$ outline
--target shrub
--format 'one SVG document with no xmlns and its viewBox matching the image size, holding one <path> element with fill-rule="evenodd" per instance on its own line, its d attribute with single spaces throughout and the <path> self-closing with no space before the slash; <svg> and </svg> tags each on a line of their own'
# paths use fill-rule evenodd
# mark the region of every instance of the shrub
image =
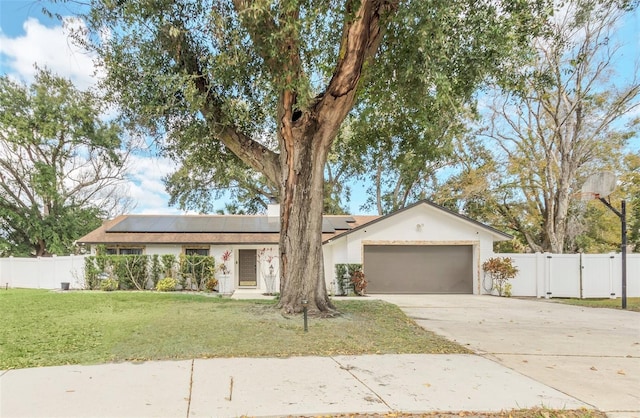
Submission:
<svg viewBox="0 0 640 418">
<path fill-rule="evenodd" d="M 138 290 L 143 290 L 146 288 L 147 278 L 148 257 L 143 255 L 115 255 L 111 257 L 111 262 L 114 267 L 114 274 L 122 284 L 124 290 L 134 288 Z"/>
<path fill-rule="evenodd" d="M 99 284 L 99 280 L 98 276 L 100 272 L 94 260 L 95 257 L 86 257 L 84 261 L 85 265 L 85 288 L 90 290 L 98 288 Z"/>
<path fill-rule="evenodd" d="M 218 280 L 214 278 L 208 278 L 205 284 L 206 289 L 209 291 L 213 292 L 218 284 Z"/>
<path fill-rule="evenodd" d="M 228 250 L 226 250 L 222 255 L 221 257 L 222 261 L 221 266 L 220 264 L 219 269 L 222 275 L 229 275 L 230 271 L 227 265 L 227 262 L 231 259 L 232 255 L 232 253 Z"/>
<path fill-rule="evenodd" d="M 159 291 L 175 291 L 177 284 L 177 283 L 176 279 L 168 277 L 166 277 L 160 280 L 159 280 L 155 288 Z"/>
<path fill-rule="evenodd" d="M 512 295 L 512 286 L 510 283 L 506 283 L 504 286 L 504 290 L 503 292 L 505 297 L 511 297 Z"/>
<path fill-rule="evenodd" d="M 180 255 L 180 283 L 183 288 L 187 288 L 187 278 L 189 282 L 189 288 L 193 289 L 195 284 L 195 290 L 201 290 L 208 279 L 213 278 L 215 270 L 215 265 L 214 258 L 209 256 L 193 255 Z"/>
<path fill-rule="evenodd" d="M 336 294 L 341 295 L 347 295 L 352 287 L 351 278 L 352 272 L 362 269 L 362 264 L 335 264 L 336 282 Z"/>
<path fill-rule="evenodd" d="M 175 277 L 176 273 L 176 264 L 177 260 L 175 255 L 171 254 L 164 254 L 160 256 L 162 266 L 164 270 L 163 271 L 164 277 Z"/>
<path fill-rule="evenodd" d="M 102 283 L 101 277 L 112 277 L 116 281 L 123 290 L 134 288 L 140 290 L 145 290 L 149 277 L 148 266 L 150 257 L 142 255 L 99 255 L 93 256 L 89 256 L 85 258 L 85 287 L 89 289 L 101 289 Z"/>
<path fill-rule="evenodd" d="M 112 278 L 108 278 L 100 281 L 100 290 L 105 291 L 113 291 L 118 289 L 119 285 L 118 281 Z"/>
<path fill-rule="evenodd" d="M 494 285 L 498 292 L 499 296 L 511 296 L 511 285 L 507 281 L 517 275 L 518 269 L 512 264 L 513 260 L 509 257 L 496 257 L 489 259 L 482 264 L 483 270 L 491 276 Z"/>
<path fill-rule="evenodd" d="M 351 278 L 351 282 L 353 285 L 355 293 L 360 296 L 364 296 L 368 282 L 366 281 L 364 273 L 360 270 L 357 270 L 352 273 Z"/>
<path fill-rule="evenodd" d="M 150 260 L 149 275 L 152 282 L 152 286 L 154 287 L 156 286 L 162 272 L 163 266 L 159 256 L 157 254 L 153 254 Z"/>
<path fill-rule="evenodd" d="M 98 255 L 85 257 L 85 289 L 101 289 L 101 277 L 113 277 L 118 283 L 120 289 L 127 290 L 131 289 L 144 290 L 148 288 L 157 288 L 158 281 L 163 277 L 177 278 L 184 289 L 188 288 L 187 283 L 191 284 L 191 288 L 204 289 L 206 280 L 214 277 L 214 261 L 212 257 L 200 256 L 183 256 L 179 258 L 172 254 L 156 255 L 105 255 L 101 253 Z"/>
</svg>

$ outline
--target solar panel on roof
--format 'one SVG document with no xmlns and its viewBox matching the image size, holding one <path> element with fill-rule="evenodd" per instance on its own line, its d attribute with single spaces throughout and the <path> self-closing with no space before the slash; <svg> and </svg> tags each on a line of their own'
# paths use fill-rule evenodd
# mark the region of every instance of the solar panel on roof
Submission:
<svg viewBox="0 0 640 418">
<path fill-rule="evenodd" d="M 178 219 L 174 217 L 164 217 L 160 218 L 148 218 L 146 224 L 147 224 L 146 228 L 153 230 L 160 230 L 162 231 L 175 229 L 175 224 Z"/>
<path fill-rule="evenodd" d="M 355 218 L 348 216 L 332 216 L 326 217 L 322 221 L 330 223 L 332 227 L 336 230 L 348 230 L 352 228 L 349 224 L 355 222 Z"/>
<path fill-rule="evenodd" d="M 228 217 L 230 218 L 225 218 L 224 230 L 227 231 L 241 232 L 245 230 L 243 225 L 242 224 L 242 219 L 238 217 L 232 217 L 234 218 Z"/>
<path fill-rule="evenodd" d="M 190 233 L 279 233 L 280 223 L 271 221 L 266 216 L 230 216 L 208 215 L 194 216 L 172 215 L 130 215 L 106 231 L 113 232 Z M 340 217 L 323 217 L 322 233 L 332 233 L 338 230 L 346 230 L 351 229 L 350 223 L 354 222 L 353 218 L 348 216 Z"/>
</svg>

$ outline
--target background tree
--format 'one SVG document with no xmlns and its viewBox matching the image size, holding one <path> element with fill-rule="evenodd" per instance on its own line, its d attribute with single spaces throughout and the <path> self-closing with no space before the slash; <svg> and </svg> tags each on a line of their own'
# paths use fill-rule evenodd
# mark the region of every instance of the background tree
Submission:
<svg viewBox="0 0 640 418">
<path fill-rule="evenodd" d="M 614 44 L 613 34 L 626 14 L 637 7 L 637 2 L 615 1 L 573 0 L 563 4 L 549 24 L 546 36 L 537 38 L 534 45 L 537 51 L 530 64 L 512 84 L 512 88 L 504 90 L 489 103 L 490 126 L 478 136 L 482 141 L 480 147 L 467 149 L 472 155 L 479 150 L 492 156 L 485 160 L 495 175 L 482 174 L 487 168 L 481 165 L 462 173 L 455 181 L 467 185 L 473 192 L 462 199 L 479 198 L 489 211 L 499 213 L 506 225 L 522 237 L 531 250 L 559 253 L 576 248 L 576 236 L 581 232 L 582 214 L 576 204 L 581 185 L 589 174 L 606 169 L 616 170 L 619 174 L 626 142 L 636 134 L 638 121 L 627 117 L 639 104 L 640 87 L 637 67 L 629 79 L 614 74 L 612 67 L 620 52 L 620 45 Z"/>
<path fill-rule="evenodd" d="M 471 93 L 486 74 L 500 68 L 504 59 L 515 55 L 537 28 L 537 17 L 546 11 L 543 0 L 430 2 L 407 0 L 359 0 L 204 1 L 174 0 L 125 2 L 109 0 L 92 0 L 88 22 L 95 35 L 93 40 L 108 73 L 103 87 L 110 89 L 131 120 L 173 143 L 216 143 L 218 151 L 233 153 L 245 164 L 262 175 L 268 184 L 278 189 L 281 206 L 280 269 L 282 273 L 280 306 L 289 313 L 302 311 L 301 301 L 306 298 L 313 310 L 331 310 L 323 275 L 321 236 L 324 178 L 328 154 L 342 123 L 359 99 L 366 106 L 365 95 L 395 94 L 398 98 L 385 104 L 410 108 L 417 116 L 435 111 L 423 105 L 421 93 L 441 88 L 450 98 Z M 384 91 L 365 87 L 378 83 L 380 77 L 389 83 Z M 399 108 L 380 108 L 384 112 L 396 112 Z M 275 138 L 275 144 L 264 138 Z"/>
<path fill-rule="evenodd" d="M 114 124 L 101 121 L 102 104 L 98 98 L 90 93 L 77 91 L 70 82 L 47 71 L 39 71 L 32 86 L 21 85 L 4 76 L 0 77 L 0 234 L 5 254 L 37 256 L 72 253 L 74 241 L 99 226 L 103 217 L 113 213 L 124 201 L 119 186 L 123 184 L 126 155 L 120 154 L 120 129 Z"/>
<path fill-rule="evenodd" d="M 612 197 L 614 202 L 623 199 L 627 199 L 628 242 L 632 251 L 640 252 L 640 149 L 634 152 L 630 152 L 625 156 L 624 165 L 625 169 L 619 179 L 620 184 L 617 191 Z M 618 247 L 618 242 L 616 242 L 616 251 Z"/>
<path fill-rule="evenodd" d="M 369 120 L 365 117 L 359 120 L 352 144 L 354 153 L 358 159 L 357 170 L 354 174 L 368 185 L 367 192 L 368 197 L 362 208 L 369 210 L 374 210 L 381 215 L 390 213 L 417 201 L 431 196 L 438 184 L 438 174 L 452 163 L 452 139 L 464 131 L 459 109 L 455 108 L 448 111 L 440 108 L 421 121 L 407 122 L 409 126 L 403 128 L 403 132 L 394 133 L 395 129 L 386 129 L 379 120 Z M 461 102 L 471 98 L 458 97 Z M 353 161 L 344 161 L 347 165 Z"/>
</svg>

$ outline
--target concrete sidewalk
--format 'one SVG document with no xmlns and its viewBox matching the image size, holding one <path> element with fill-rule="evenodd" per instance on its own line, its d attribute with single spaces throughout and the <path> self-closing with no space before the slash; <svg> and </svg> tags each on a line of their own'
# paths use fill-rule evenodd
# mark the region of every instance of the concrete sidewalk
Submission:
<svg viewBox="0 0 640 418">
<path fill-rule="evenodd" d="M 452 411 L 499 411 L 517 408 L 545 407 L 571 409 L 590 406 L 493 361 L 475 355 L 368 355 L 325 357 L 199 359 L 195 360 L 108 364 L 91 366 L 64 366 L 13 370 L 0 372 L 0 417 L 215 417 L 313 415 L 347 413 L 370 413 Z"/>
</svg>

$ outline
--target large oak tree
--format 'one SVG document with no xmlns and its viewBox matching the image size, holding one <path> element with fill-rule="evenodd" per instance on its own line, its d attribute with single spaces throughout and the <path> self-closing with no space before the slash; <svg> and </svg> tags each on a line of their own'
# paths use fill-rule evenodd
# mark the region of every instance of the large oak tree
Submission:
<svg viewBox="0 0 640 418">
<path fill-rule="evenodd" d="M 165 139 L 170 147 L 177 144 L 201 147 L 223 159 L 238 158 L 276 188 L 281 205 L 280 267 L 282 273 L 280 306 L 289 313 L 302 311 L 301 300 L 307 299 L 312 310 L 325 311 L 333 309 L 325 289 L 321 243 L 323 192 L 327 156 L 345 118 L 350 114 L 374 116 L 374 111 L 403 118 L 410 114 L 407 125 L 436 110 L 426 98 L 435 94 L 458 103 L 458 97 L 468 97 L 486 74 L 508 70 L 504 59 L 514 56 L 537 28 L 538 18 L 547 11 L 544 0 L 461 0 L 457 1 L 391 0 L 141 0 L 133 2 L 117 0 L 92 0 L 88 23 L 94 34 L 93 41 L 108 73 L 104 85 L 134 122 Z"/>
</svg>

